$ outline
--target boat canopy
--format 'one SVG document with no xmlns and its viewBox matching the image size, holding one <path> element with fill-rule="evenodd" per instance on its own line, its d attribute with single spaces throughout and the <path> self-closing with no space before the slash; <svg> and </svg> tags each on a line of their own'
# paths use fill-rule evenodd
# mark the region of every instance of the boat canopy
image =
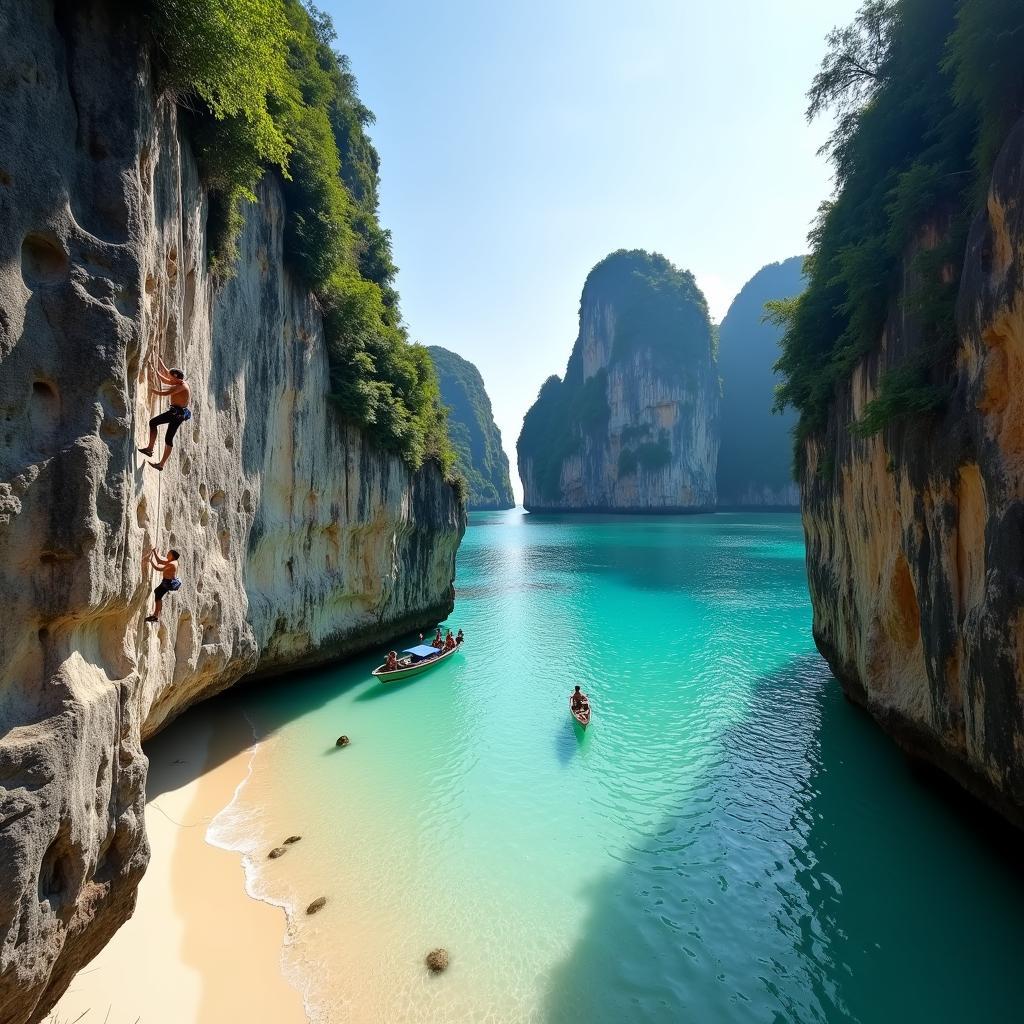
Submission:
<svg viewBox="0 0 1024 1024">
<path fill-rule="evenodd" d="M 403 650 L 403 652 L 422 658 L 428 657 L 440 653 L 440 650 L 434 647 L 426 645 L 420 645 Z"/>
</svg>

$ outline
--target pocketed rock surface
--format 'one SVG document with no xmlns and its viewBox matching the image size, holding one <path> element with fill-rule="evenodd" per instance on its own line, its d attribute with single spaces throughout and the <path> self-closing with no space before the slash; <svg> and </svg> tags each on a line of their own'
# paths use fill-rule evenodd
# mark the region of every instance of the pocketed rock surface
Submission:
<svg viewBox="0 0 1024 1024">
<path fill-rule="evenodd" d="M 957 303 L 957 341 L 951 369 L 952 397 L 940 414 L 896 422 L 871 439 L 857 438 L 849 428 L 876 394 L 883 371 L 913 359 L 924 343 L 912 318 L 895 308 L 876 350 L 862 360 L 834 402 L 825 436 L 808 442 L 802 482 L 802 508 L 816 643 L 851 698 L 866 707 L 888 733 L 909 751 L 935 764 L 1015 824 L 1024 828 L 1024 122 L 1020 122 L 1009 136 L 993 172 L 986 208 L 971 228 Z M 925 233 L 917 247 L 931 247 L 941 238 L 941 227 Z M 913 288 L 913 250 L 905 258 L 907 289 Z"/>
<path fill-rule="evenodd" d="M 414 472 L 336 418 L 328 402 L 328 365 L 317 302 L 291 280 L 283 261 L 284 206 L 277 184 L 267 179 L 247 213 L 236 277 L 218 284 L 206 270 L 207 200 L 174 104 L 156 95 L 138 25 L 122 5 L 24 0 L 0 8 L 0 518 L 0 848 L 0 1020 L 16 1024 L 40 1019 L 82 967 L 131 913 L 148 854 L 143 817 L 146 765 L 140 743 L 188 706 L 239 681 L 325 663 L 443 619 L 452 609 L 455 552 L 465 527 L 465 510 L 436 467 Z M 187 371 L 194 417 L 180 429 L 172 458 L 161 475 L 142 465 L 147 419 L 165 407 L 147 394 L 145 367 L 156 354 Z M 142 563 L 153 545 L 180 550 L 181 589 L 165 599 L 160 626 L 144 624 L 156 578 Z"/>
</svg>

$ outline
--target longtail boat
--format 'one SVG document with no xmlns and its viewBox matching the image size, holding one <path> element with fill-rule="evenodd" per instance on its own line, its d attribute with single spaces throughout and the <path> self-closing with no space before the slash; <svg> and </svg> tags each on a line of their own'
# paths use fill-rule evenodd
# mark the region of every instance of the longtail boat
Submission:
<svg viewBox="0 0 1024 1024">
<path fill-rule="evenodd" d="M 386 662 L 373 669 L 372 674 L 382 683 L 397 682 L 420 674 L 434 667 L 459 650 L 462 645 L 458 645 L 447 651 L 427 645 L 421 644 L 403 651 L 403 657 L 399 658 L 397 669 L 387 671 Z"/>
</svg>

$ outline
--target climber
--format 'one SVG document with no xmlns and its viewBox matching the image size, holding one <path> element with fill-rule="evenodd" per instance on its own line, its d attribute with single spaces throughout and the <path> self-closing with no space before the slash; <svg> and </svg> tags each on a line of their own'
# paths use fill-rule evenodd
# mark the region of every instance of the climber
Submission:
<svg viewBox="0 0 1024 1024">
<path fill-rule="evenodd" d="M 146 447 L 139 448 L 140 452 L 147 456 L 152 456 L 157 435 L 157 427 L 162 424 L 166 425 L 164 454 L 159 462 L 147 463 L 160 472 L 172 453 L 174 436 L 181 425 L 192 417 L 188 406 L 190 391 L 183 370 L 166 367 L 162 359 L 158 359 L 157 376 L 166 388 L 150 388 L 150 394 L 171 397 L 171 407 L 163 414 L 149 419 L 149 439 Z"/>
<path fill-rule="evenodd" d="M 165 558 L 158 555 L 155 550 L 150 553 L 148 560 L 153 569 L 161 573 L 163 578 L 154 590 L 155 606 L 154 613 L 146 617 L 145 622 L 158 623 L 161 610 L 162 601 L 168 592 L 174 592 L 180 588 L 182 582 L 177 577 L 177 561 L 180 556 L 178 551 L 174 549 L 169 549 Z"/>
</svg>

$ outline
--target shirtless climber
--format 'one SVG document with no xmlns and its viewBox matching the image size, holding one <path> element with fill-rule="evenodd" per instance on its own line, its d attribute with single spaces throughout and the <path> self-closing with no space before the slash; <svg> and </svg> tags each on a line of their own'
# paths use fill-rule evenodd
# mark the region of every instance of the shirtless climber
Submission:
<svg viewBox="0 0 1024 1024">
<path fill-rule="evenodd" d="M 159 621 L 162 602 L 167 593 L 178 590 L 182 583 L 177 577 L 177 572 L 179 553 L 176 549 L 169 549 L 166 557 L 160 557 L 155 550 L 151 552 L 148 560 L 152 568 L 162 573 L 162 580 L 154 590 L 155 606 L 154 613 L 146 617 L 145 621 L 155 623 Z"/>
<path fill-rule="evenodd" d="M 170 397 L 172 403 L 166 412 L 149 420 L 149 439 L 147 445 L 138 450 L 146 456 L 152 456 L 157 435 L 157 426 L 166 423 L 164 454 L 159 462 L 151 462 L 147 464 L 161 472 L 172 452 L 174 436 L 182 424 L 191 418 L 191 412 L 188 406 L 190 390 L 182 370 L 166 367 L 162 359 L 158 359 L 157 376 L 165 388 L 150 388 L 150 394 Z"/>
</svg>

